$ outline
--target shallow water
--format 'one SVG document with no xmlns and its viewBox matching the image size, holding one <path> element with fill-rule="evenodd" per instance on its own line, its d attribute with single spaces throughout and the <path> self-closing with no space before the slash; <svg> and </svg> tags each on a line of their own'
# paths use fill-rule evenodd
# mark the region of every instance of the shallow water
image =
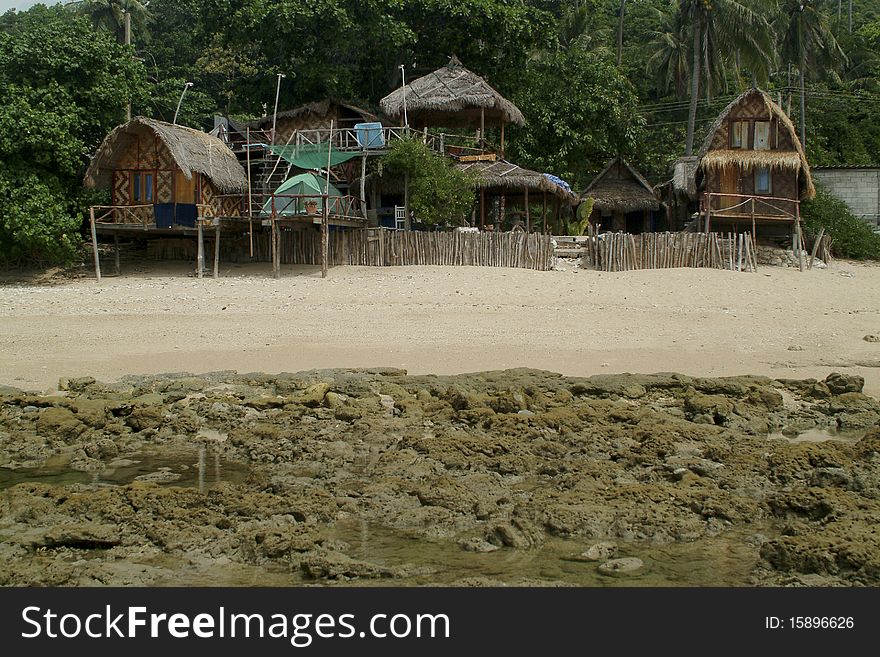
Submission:
<svg viewBox="0 0 880 657">
<path fill-rule="evenodd" d="M 853 444 L 857 442 L 865 435 L 866 431 L 841 431 L 834 427 L 815 427 L 799 433 L 796 435 L 789 435 L 779 432 L 769 434 L 769 438 L 786 440 L 791 443 L 837 441 Z"/>
<path fill-rule="evenodd" d="M 578 561 L 578 556 L 597 540 L 549 538 L 541 548 L 533 550 L 514 550 L 506 547 L 486 554 L 465 551 L 453 541 L 430 541 L 359 521 L 337 523 L 333 535 L 352 546 L 345 552 L 352 558 L 386 566 L 411 565 L 433 568 L 432 573 L 394 581 L 403 585 L 452 584 L 464 578 L 484 578 L 509 584 L 541 582 L 594 587 L 629 586 L 645 587 L 668 586 L 744 586 L 758 559 L 757 550 L 749 546 L 744 539 L 755 532 L 732 532 L 690 543 L 678 543 L 660 546 L 618 542 L 618 557 L 637 557 L 645 563 L 638 573 L 626 576 L 609 576 L 598 573 L 600 562 Z M 382 585 L 388 582 L 359 580 L 358 585 Z"/>
<path fill-rule="evenodd" d="M 138 481 L 153 482 L 160 485 L 169 486 L 196 487 L 203 492 L 210 489 L 220 482 L 241 483 L 247 478 L 250 468 L 239 462 L 229 461 L 204 447 L 166 453 L 142 452 L 121 456 L 106 463 L 105 469 L 92 472 L 85 472 L 73 469 L 68 461 L 56 460 L 36 468 L 22 468 L 18 469 L 0 468 L 0 489 L 23 483 L 40 483 L 59 485 L 80 483 L 89 484 L 122 485 Z"/>
</svg>

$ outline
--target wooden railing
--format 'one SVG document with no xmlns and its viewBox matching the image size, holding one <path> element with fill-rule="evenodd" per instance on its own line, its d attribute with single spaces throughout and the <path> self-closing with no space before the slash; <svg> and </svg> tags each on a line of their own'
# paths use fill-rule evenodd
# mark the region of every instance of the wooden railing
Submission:
<svg viewBox="0 0 880 657">
<path fill-rule="evenodd" d="M 363 219 L 363 208 L 361 199 L 353 196 L 340 196 L 313 194 L 269 194 L 267 195 L 253 195 L 254 209 L 263 219 L 267 216 L 282 218 L 289 216 L 311 216 L 320 217 L 324 203 L 327 207 L 327 211 L 330 216 L 351 219 Z"/>
<path fill-rule="evenodd" d="M 760 195 L 737 194 L 709 192 L 704 194 L 701 206 L 701 212 L 708 210 L 715 213 L 742 215 L 745 220 L 753 216 L 760 218 L 777 217 L 781 220 L 797 221 L 799 214 L 799 200 L 795 199 Z"/>
<path fill-rule="evenodd" d="M 107 224 L 141 225 L 145 228 L 154 221 L 153 204 L 140 204 L 136 205 L 94 206 L 90 209 L 95 222 Z"/>
</svg>

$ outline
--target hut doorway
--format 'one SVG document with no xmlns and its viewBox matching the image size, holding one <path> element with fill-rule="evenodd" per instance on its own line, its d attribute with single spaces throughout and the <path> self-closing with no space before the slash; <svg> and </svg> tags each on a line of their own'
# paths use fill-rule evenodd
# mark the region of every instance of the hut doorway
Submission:
<svg viewBox="0 0 880 657">
<path fill-rule="evenodd" d="M 180 204 L 195 204 L 195 175 L 188 178 L 180 171 L 177 171 L 175 175 L 175 201 Z"/>
<path fill-rule="evenodd" d="M 720 209 L 726 209 L 738 204 L 738 200 L 735 196 L 739 191 L 738 187 L 739 173 L 738 167 L 731 166 L 722 169 L 720 175 L 720 179 L 721 194 L 730 195 L 732 196 L 721 196 L 719 200 Z"/>
</svg>

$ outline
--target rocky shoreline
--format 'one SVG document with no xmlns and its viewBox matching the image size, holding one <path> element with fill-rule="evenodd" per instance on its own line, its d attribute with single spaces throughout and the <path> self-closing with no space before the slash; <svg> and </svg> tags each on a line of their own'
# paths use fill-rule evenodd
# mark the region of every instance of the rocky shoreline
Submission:
<svg viewBox="0 0 880 657">
<path fill-rule="evenodd" d="M 109 385 L 87 377 L 62 381 L 60 393 L 43 395 L 0 385 L 0 585 L 337 585 L 365 583 L 483 585 L 877 585 L 880 581 L 880 497 L 880 402 L 863 394 L 861 377 L 831 374 L 824 380 L 775 380 L 763 377 L 697 378 L 674 374 L 567 377 L 537 370 L 511 370 L 452 376 L 412 376 L 395 369 L 313 371 L 275 375 L 226 372 L 127 377 Z"/>
</svg>

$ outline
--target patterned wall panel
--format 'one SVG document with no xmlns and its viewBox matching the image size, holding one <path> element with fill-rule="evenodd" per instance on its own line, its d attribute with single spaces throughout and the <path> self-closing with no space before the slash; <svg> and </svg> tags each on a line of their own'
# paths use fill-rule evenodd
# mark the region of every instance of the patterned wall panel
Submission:
<svg viewBox="0 0 880 657">
<path fill-rule="evenodd" d="M 156 194 L 156 203 L 168 203 L 172 201 L 172 183 L 173 175 L 170 170 L 158 170 L 156 176 L 156 183 L 157 187 Z"/>
<path fill-rule="evenodd" d="M 115 205 L 129 205 L 131 201 L 129 178 L 129 171 L 113 171 L 112 203 Z"/>
</svg>

